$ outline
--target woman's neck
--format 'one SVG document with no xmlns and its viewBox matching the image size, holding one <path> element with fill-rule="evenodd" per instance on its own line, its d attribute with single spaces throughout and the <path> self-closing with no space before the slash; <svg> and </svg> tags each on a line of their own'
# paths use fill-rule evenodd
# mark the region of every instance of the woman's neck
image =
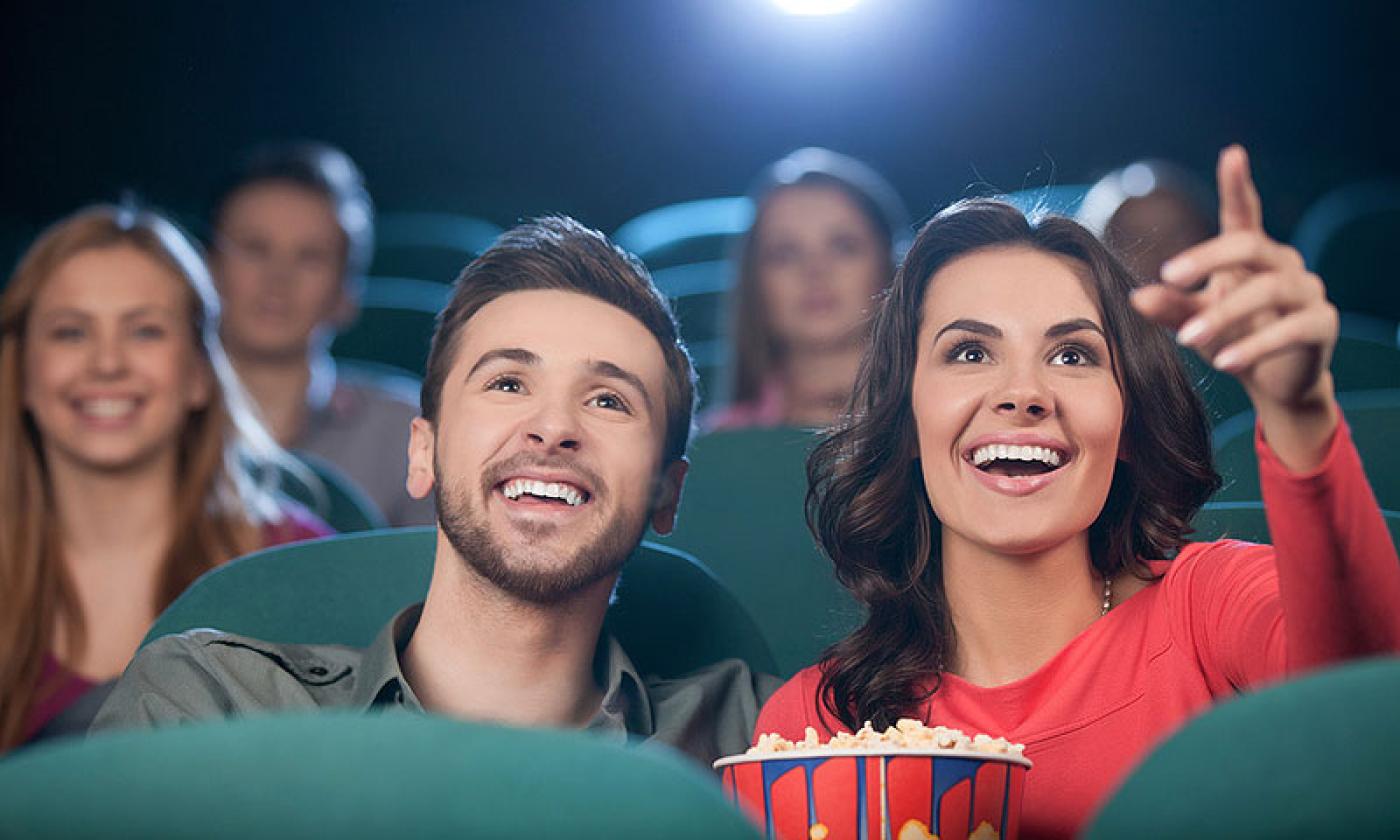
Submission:
<svg viewBox="0 0 1400 840">
<path fill-rule="evenodd" d="M 286 448 L 294 445 L 304 430 L 309 413 L 308 402 L 308 390 L 312 382 L 311 355 L 276 358 L 255 358 L 230 354 L 230 358 L 243 384 L 257 406 L 261 419 L 278 443 Z"/>
<path fill-rule="evenodd" d="M 70 605 L 81 616 L 87 633 L 81 638 L 74 633 L 75 626 L 61 618 L 54 629 L 53 651 L 69 668 L 94 681 L 118 676 L 156 615 L 159 581 L 175 526 L 176 488 L 176 455 L 173 448 L 138 468 L 120 472 L 91 470 L 54 456 L 47 459 L 61 534 L 61 554 L 77 603 Z"/>
<path fill-rule="evenodd" d="M 816 350 L 810 349 L 792 352 L 784 362 L 783 379 L 787 404 L 785 421 L 794 426 L 821 427 L 832 425 L 849 398 L 855 381 L 863 349 L 859 342 L 848 345 Z"/>
<path fill-rule="evenodd" d="M 1027 555 L 1002 555 L 971 543 L 945 530 L 942 548 L 943 579 L 955 634 L 955 644 L 947 670 L 974 684 L 984 686 L 1002 685 L 1029 676 L 1102 615 L 1104 583 L 1090 563 L 1087 532 L 1042 553 Z"/>
</svg>

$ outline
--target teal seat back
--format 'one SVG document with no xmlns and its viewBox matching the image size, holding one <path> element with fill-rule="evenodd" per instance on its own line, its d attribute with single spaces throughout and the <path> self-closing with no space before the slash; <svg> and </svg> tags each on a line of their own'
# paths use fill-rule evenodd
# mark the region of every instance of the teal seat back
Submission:
<svg viewBox="0 0 1400 840">
<path fill-rule="evenodd" d="M 314 482 L 308 482 L 300 476 L 284 470 L 281 474 L 280 491 L 318 516 L 337 533 L 346 533 L 384 528 L 389 524 L 377 505 L 347 476 L 331 463 L 311 453 L 298 451 L 292 454 L 311 472 Z"/>
<path fill-rule="evenodd" d="M 1324 196 L 1308 209 L 1295 228 L 1294 243 L 1312 269 L 1326 281 L 1331 299 L 1341 310 L 1366 314 L 1389 322 L 1392 327 L 1390 339 L 1395 340 L 1394 325 L 1400 318 L 1400 285 L 1394 268 L 1400 260 L 1400 181 L 1392 179 L 1358 182 L 1342 186 Z"/>
<path fill-rule="evenodd" d="M 1193 520 L 1192 527 L 1196 530 L 1189 536 L 1192 541 L 1203 542 L 1229 538 L 1264 544 L 1271 543 L 1265 509 L 1261 501 L 1208 502 Z M 1382 513 L 1394 544 L 1400 547 L 1400 511 L 1382 509 Z"/>
<path fill-rule="evenodd" d="M 270 641 L 366 647 L 392 616 L 406 606 L 423 599 L 430 580 L 436 542 L 436 528 L 419 527 L 345 535 L 271 548 L 237 560 L 202 576 L 160 615 L 145 641 L 202 626 Z M 626 565 L 606 621 L 643 673 L 673 677 L 731 656 L 747 661 L 755 670 L 773 673 L 776 666 L 760 631 L 733 595 L 693 557 L 668 548 L 642 543 Z"/>
<path fill-rule="evenodd" d="M 1349 425 L 1367 476 L 1382 508 L 1400 510 L 1400 450 L 1394 446 L 1394 436 L 1400 428 L 1400 388 L 1382 390 L 1339 393 L 1338 400 Z M 1216 429 L 1215 448 L 1216 465 L 1225 483 L 1213 499 L 1217 501 L 1257 500 L 1261 498 L 1257 462 L 1253 443 L 1254 415 L 1250 410 Z"/>
<path fill-rule="evenodd" d="M 777 657 L 780 673 L 785 676 L 817 661 L 826 646 L 844 637 L 859 624 L 862 614 L 856 602 L 836 580 L 830 563 L 820 552 L 806 526 L 804 503 L 807 486 L 805 460 L 818 438 L 812 431 L 781 428 L 719 432 L 697 438 L 690 453 L 691 467 L 686 482 L 676 528 L 664 543 L 707 558 L 707 563 L 754 617 Z"/>
<path fill-rule="evenodd" d="M 616 244 L 638 257 L 651 269 L 724 259 L 728 256 L 735 239 L 748 230 L 755 216 L 754 202 L 743 195 L 682 202 L 665 206 L 642 213 L 620 226 L 610 237 Z"/>
<path fill-rule="evenodd" d="M 335 337 L 330 350 L 335 358 L 370 363 L 419 379 L 423 378 L 437 315 L 445 306 L 451 294 L 450 285 L 400 277 L 370 277 L 361 302 L 359 316 L 355 323 Z"/>
<path fill-rule="evenodd" d="M 1400 714 L 1396 713 L 1400 689 L 1400 661 L 1392 659 L 1358 663 L 1275 686 L 1220 705 L 1191 722 L 1152 752 L 1110 799 L 1085 834 L 1088 840 L 1214 837 L 1219 838 L 1400 837 L 1400 783 L 1395 764 L 1400 751 Z"/>
<path fill-rule="evenodd" d="M 728 329 L 730 310 L 730 290 L 734 280 L 734 264 L 729 260 L 715 259 L 656 269 L 652 274 L 657 287 L 671 302 L 680 327 L 680 332 L 689 350 L 699 378 L 699 391 L 702 409 L 725 397 L 721 392 L 730 362 L 730 340 Z"/>
<path fill-rule="evenodd" d="M 481 218 L 457 214 L 436 212 L 394 212 L 381 214 L 376 225 L 376 245 L 372 269 L 372 274 L 417 278 L 446 285 L 452 282 L 469 262 L 488 248 L 503 231 L 499 225 Z"/>
<path fill-rule="evenodd" d="M 579 732 L 503 728 L 427 716 L 390 714 L 368 716 L 328 712 L 315 715 L 281 715 L 205 722 L 149 731 L 112 732 L 27 750 L 0 761 L 0 833 L 8 837 L 188 837 L 215 838 L 282 837 L 579 837 L 756 838 L 754 831 L 703 770 L 660 748 L 622 746 Z"/>
</svg>

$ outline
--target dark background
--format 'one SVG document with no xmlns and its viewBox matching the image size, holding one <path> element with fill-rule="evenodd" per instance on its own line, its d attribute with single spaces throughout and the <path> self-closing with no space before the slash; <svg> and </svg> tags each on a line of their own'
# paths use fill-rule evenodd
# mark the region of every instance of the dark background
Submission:
<svg viewBox="0 0 1400 840">
<path fill-rule="evenodd" d="M 1348 180 L 1397 174 L 1400 18 L 1386 3 L 1054 2 L 1047 0 L 866 0 L 850 14 L 828 18 L 790 18 L 766 0 L 637 0 L 633 2 L 343 2 L 33 3 L 7 10 L 0 33 L 0 222 L 10 232 L 33 229 L 91 200 L 112 199 L 125 187 L 189 220 L 197 220 L 221 171 L 238 151 L 262 138 L 315 137 L 343 146 L 362 166 L 381 210 L 453 210 L 503 223 L 547 211 L 565 211 L 607 231 L 643 210 L 675 201 L 741 192 L 762 165 L 800 145 L 821 144 L 864 158 L 891 178 L 917 218 L 970 191 L 1086 181 L 1137 156 L 1167 156 L 1209 175 L 1218 147 L 1239 140 L 1252 150 L 1272 232 L 1285 237 L 1310 201 Z"/>
</svg>

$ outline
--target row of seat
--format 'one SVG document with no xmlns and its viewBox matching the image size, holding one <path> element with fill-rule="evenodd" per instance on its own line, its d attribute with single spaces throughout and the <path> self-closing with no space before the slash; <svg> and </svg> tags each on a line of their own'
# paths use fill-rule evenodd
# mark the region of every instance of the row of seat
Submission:
<svg viewBox="0 0 1400 840">
<path fill-rule="evenodd" d="M 378 834 L 414 826 L 490 837 L 522 833 L 590 836 L 756 837 L 700 770 L 654 749 L 628 750 L 574 733 L 507 729 L 408 715 L 369 716 L 333 712 L 205 723 L 150 732 L 115 733 L 37 748 L 0 761 L 0 810 L 8 827 L 27 836 L 165 835 L 176 825 L 203 836 Z M 1308 833 L 1384 836 L 1400 827 L 1389 789 L 1400 724 L 1391 707 L 1400 685 L 1400 660 L 1355 664 L 1221 705 L 1168 740 L 1132 774 L 1089 829 L 1088 837 L 1297 836 Z M 235 561 L 202 577 L 161 616 L 147 638 L 207 625 L 278 641 L 364 645 L 391 614 L 426 591 L 434 543 L 432 529 L 404 529 L 338 537 L 275 548 Z M 773 660 L 760 632 L 727 588 L 690 556 L 644 542 L 629 563 L 607 622 L 645 671 L 672 675 L 728 655 L 743 658 L 756 668 L 772 670 Z M 1316 739 L 1282 737 L 1301 720 L 1326 720 L 1333 749 L 1317 752 Z M 1231 519 L 1238 506 L 1216 508 L 1218 527 L 1248 529 L 1258 522 Z M 774 598 L 764 610 L 803 604 Z M 1188 792 L 1193 807 L 1179 807 Z"/>
</svg>

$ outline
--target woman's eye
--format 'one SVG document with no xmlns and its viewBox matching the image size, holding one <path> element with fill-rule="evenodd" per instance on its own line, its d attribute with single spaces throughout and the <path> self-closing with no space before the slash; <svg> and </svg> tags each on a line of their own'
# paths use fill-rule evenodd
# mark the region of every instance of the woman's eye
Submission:
<svg viewBox="0 0 1400 840">
<path fill-rule="evenodd" d="M 1083 348 L 1075 347 L 1065 347 L 1058 350 L 1052 358 L 1052 364 L 1068 366 L 1081 366 L 1093 364 L 1097 361 L 1092 353 Z"/>
<path fill-rule="evenodd" d="M 629 407 L 625 401 L 618 395 L 611 393 L 603 393 L 596 396 L 592 399 L 592 403 L 597 407 L 605 409 L 626 412 L 630 411 Z"/>
<path fill-rule="evenodd" d="M 523 391 L 523 385 L 518 378 L 510 376 L 501 376 L 489 381 L 486 386 L 487 390 L 499 391 L 509 393 L 519 393 Z"/>
<path fill-rule="evenodd" d="M 978 364 L 986 360 L 986 353 L 984 348 L 976 344 L 962 344 L 953 348 L 947 356 L 949 361 L 963 363 Z"/>
</svg>

